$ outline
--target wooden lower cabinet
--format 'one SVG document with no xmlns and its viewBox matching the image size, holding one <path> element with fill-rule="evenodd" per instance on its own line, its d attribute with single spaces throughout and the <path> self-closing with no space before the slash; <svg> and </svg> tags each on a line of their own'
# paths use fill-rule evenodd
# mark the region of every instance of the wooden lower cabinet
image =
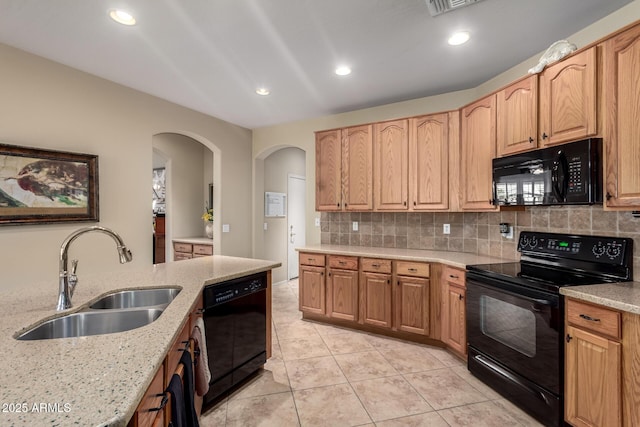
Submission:
<svg viewBox="0 0 640 427">
<path fill-rule="evenodd" d="M 327 294 L 328 303 L 327 306 L 327 314 L 329 317 L 356 322 L 358 319 L 358 272 L 353 270 L 328 269 Z"/>
<path fill-rule="evenodd" d="M 362 272 L 360 282 L 362 297 L 362 310 L 361 323 L 389 329 L 392 327 L 392 286 L 391 282 L 392 278 L 391 274 L 385 274 L 369 272 Z"/>
<path fill-rule="evenodd" d="M 303 312 L 307 312 L 322 315 L 326 315 L 325 294 L 325 268 L 305 265 L 300 265 L 299 270 L 299 309 Z"/>
<path fill-rule="evenodd" d="M 465 271 L 444 266 L 441 282 L 442 286 L 442 335 L 441 339 L 449 348 L 461 357 L 465 358 L 467 354 L 466 319 L 466 298 Z"/>
<path fill-rule="evenodd" d="M 404 276 L 398 276 L 396 279 L 396 302 L 395 306 L 396 312 L 396 329 L 402 331 L 423 335 L 429 335 L 429 279 L 423 278 Z"/>
</svg>

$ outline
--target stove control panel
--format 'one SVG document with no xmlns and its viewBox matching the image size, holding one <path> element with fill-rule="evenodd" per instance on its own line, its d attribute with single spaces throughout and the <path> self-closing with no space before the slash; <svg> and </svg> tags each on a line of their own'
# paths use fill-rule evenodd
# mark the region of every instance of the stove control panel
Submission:
<svg viewBox="0 0 640 427">
<path fill-rule="evenodd" d="M 623 265 L 633 253 L 633 240 L 628 238 L 616 237 L 569 235 L 550 233 L 542 233 L 523 231 L 518 242 L 518 251 L 526 255 L 535 256 L 561 258 L 618 265 Z"/>
</svg>

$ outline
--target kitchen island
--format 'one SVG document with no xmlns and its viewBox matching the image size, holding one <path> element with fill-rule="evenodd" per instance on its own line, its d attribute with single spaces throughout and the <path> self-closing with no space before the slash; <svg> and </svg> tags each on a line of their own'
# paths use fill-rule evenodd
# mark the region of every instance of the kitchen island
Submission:
<svg viewBox="0 0 640 427">
<path fill-rule="evenodd" d="M 58 288 L 57 278 L 12 292 L 0 292 L 0 356 L 4 364 L 0 377 L 0 425 L 59 426 L 75 425 L 90 426 L 126 426 L 175 339 L 188 320 L 188 316 L 198 300 L 205 286 L 269 270 L 279 266 L 278 262 L 216 255 L 184 261 L 151 266 L 133 271 L 123 271 L 92 275 L 80 274 L 78 287 L 73 298 L 73 308 L 66 310 L 64 314 L 80 311 L 105 294 L 114 290 L 159 287 L 178 287 L 182 289 L 157 320 L 143 327 L 119 333 L 83 337 L 28 341 L 18 341 L 14 337 L 46 319 L 57 317 L 64 313 L 55 311 Z"/>
</svg>

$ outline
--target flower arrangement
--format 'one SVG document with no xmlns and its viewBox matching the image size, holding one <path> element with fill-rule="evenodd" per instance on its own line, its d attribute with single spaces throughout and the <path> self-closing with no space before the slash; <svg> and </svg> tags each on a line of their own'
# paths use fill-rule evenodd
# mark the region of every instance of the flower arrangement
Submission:
<svg viewBox="0 0 640 427">
<path fill-rule="evenodd" d="M 206 222 L 213 222 L 213 209 L 209 208 L 205 205 L 205 212 L 202 216 L 201 218 Z"/>
</svg>

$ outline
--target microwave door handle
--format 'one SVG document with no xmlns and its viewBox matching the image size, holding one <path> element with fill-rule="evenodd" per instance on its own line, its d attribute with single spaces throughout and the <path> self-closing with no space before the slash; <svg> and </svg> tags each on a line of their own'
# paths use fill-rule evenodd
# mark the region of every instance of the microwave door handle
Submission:
<svg viewBox="0 0 640 427">
<path fill-rule="evenodd" d="M 567 177 L 566 170 L 566 159 L 564 154 L 561 149 L 554 160 L 551 172 L 552 190 L 554 195 L 559 202 L 565 201 L 566 191 L 566 181 Z"/>
</svg>

